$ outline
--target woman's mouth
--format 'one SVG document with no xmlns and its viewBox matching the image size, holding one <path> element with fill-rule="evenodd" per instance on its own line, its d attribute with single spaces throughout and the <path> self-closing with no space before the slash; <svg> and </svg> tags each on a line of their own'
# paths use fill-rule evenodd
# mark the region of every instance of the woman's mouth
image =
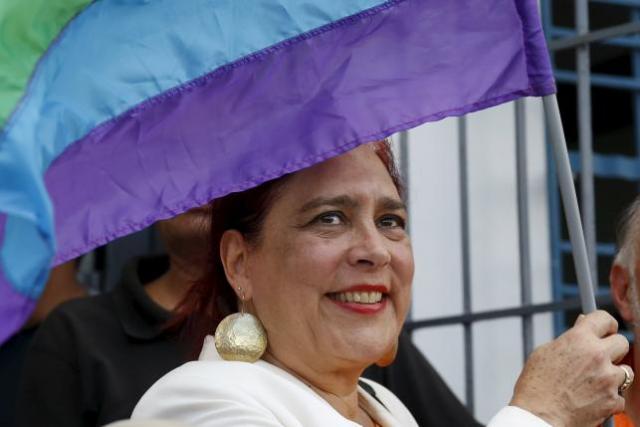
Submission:
<svg viewBox="0 0 640 427">
<path fill-rule="evenodd" d="M 387 292 L 383 292 L 380 287 L 376 287 L 376 289 L 369 290 L 357 289 L 359 290 L 351 289 L 346 291 L 331 293 L 327 294 L 328 298 L 335 304 L 344 309 L 361 314 L 374 314 L 379 312 L 385 308 L 388 298 Z"/>
<path fill-rule="evenodd" d="M 383 292 L 374 291 L 368 292 L 361 291 L 359 292 L 345 292 L 335 293 L 329 294 L 329 298 L 341 302 L 355 303 L 366 304 L 375 304 L 380 302 L 383 298 Z"/>
</svg>

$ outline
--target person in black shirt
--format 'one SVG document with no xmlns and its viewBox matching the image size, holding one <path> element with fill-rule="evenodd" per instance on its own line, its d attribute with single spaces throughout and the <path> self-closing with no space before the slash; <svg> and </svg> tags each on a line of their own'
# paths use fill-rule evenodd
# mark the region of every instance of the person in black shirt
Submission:
<svg viewBox="0 0 640 427">
<path fill-rule="evenodd" d="M 14 425 L 17 400 L 16 391 L 20 383 L 23 370 L 24 360 L 28 349 L 41 323 L 52 310 L 60 304 L 66 301 L 86 295 L 86 288 L 76 280 L 77 264 L 76 259 L 53 268 L 43 293 L 26 323 L 21 330 L 0 346 L 0 426 L 6 426 L 10 427 Z"/>
<path fill-rule="evenodd" d="M 186 361 L 188 351 L 180 342 L 176 333 L 165 330 L 165 325 L 184 293 L 200 275 L 208 254 L 207 237 L 209 209 L 205 207 L 192 210 L 169 220 L 161 221 L 156 225 L 169 257 L 135 259 L 125 270 L 120 284 L 114 291 L 98 296 L 71 301 L 58 307 L 44 322 L 37 333 L 25 360 L 24 374 L 18 394 L 16 425 L 27 427 L 50 426 L 96 426 L 129 417 L 139 397 L 162 375 Z"/>
<path fill-rule="evenodd" d="M 18 403 L 17 426 L 97 426 L 129 416 L 135 404 L 149 386 L 165 373 L 178 366 L 187 359 L 176 335 L 164 331 L 163 327 L 171 314 L 150 298 L 143 286 L 145 280 L 157 278 L 167 267 L 167 259 L 162 257 L 136 259 L 126 268 L 121 283 L 114 292 L 94 297 L 71 301 L 54 311 L 41 327 L 28 353 Z"/>
</svg>

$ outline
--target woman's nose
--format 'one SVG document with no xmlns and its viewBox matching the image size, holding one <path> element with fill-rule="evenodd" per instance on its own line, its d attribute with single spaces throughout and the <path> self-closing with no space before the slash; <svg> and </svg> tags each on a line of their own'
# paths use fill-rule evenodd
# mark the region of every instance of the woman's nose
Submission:
<svg viewBox="0 0 640 427">
<path fill-rule="evenodd" d="M 381 267 L 387 265 L 391 259 L 391 255 L 385 238 L 374 225 L 369 227 L 363 227 L 355 231 L 353 241 L 348 256 L 350 264 L 357 266 L 374 267 Z"/>
</svg>

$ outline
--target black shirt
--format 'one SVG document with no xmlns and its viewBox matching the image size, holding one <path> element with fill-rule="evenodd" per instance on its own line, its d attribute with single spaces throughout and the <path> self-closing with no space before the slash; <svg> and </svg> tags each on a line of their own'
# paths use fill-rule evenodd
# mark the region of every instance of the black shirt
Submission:
<svg viewBox="0 0 640 427">
<path fill-rule="evenodd" d="M 0 426 L 6 427 L 10 427 L 14 426 L 14 420 L 17 401 L 17 390 L 19 385 L 25 357 L 29 346 L 38 327 L 33 327 L 18 332 L 0 347 Z"/>
<path fill-rule="evenodd" d="M 140 259 L 126 268 L 121 284 L 113 292 L 94 297 L 78 299 L 63 304 L 48 317 L 39 329 L 27 355 L 17 408 L 16 425 L 27 427 L 54 427 L 97 426 L 129 417 L 137 401 L 152 384 L 163 375 L 183 363 L 186 355 L 176 337 L 163 331 L 163 327 L 170 314 L 152 301 L 144 290 L 142 283 L 149 281 L 163 273 L 167 266 L 166 259 Z"/>
<path fill-rule="evenodd" d="M 139 399 L 156 380 L 185 361 L 187 352 L 174 335 L 163 332 L 163 327 L 170 314 L 152 301 L 141 284 L 151 281 L 167 269 L 166 258 L 155 257 L 138 259 L 126 268 L 121 284 L 114 292 L 99 296 L 74 300 L 64 304 L 54 311 L 40 327 L 26 360 L 23 380 L 19 395 L 17 427 L 73 427 L 80 426 L 93 427 L 129 417 Z M 406 334 L 401 334 L 396 361 L 388 368 L 371 367 L 365 371 L 364 376 L 385 385 L 407 406 L 421 427 L 474 427 L 478 425 Z"/>
</svg>

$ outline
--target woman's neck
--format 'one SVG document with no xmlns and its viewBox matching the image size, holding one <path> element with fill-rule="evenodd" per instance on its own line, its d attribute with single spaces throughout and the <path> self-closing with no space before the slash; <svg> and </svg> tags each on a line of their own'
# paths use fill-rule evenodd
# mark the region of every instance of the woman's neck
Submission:
<svg viewBox="0 0 640 427">
<path fill-rule="evenodd" d="M 266 361 L 284 370 L 297 378 L 308 386 L 344 417 L 363 426 L 374 426 L 373 420 L 359 404 L 358 381 L 362 370 L 326 372 L 317 372 L 308 368 L 301 372 L 288 366 L 268 351 L 261 357 Z"/>
</svg>

